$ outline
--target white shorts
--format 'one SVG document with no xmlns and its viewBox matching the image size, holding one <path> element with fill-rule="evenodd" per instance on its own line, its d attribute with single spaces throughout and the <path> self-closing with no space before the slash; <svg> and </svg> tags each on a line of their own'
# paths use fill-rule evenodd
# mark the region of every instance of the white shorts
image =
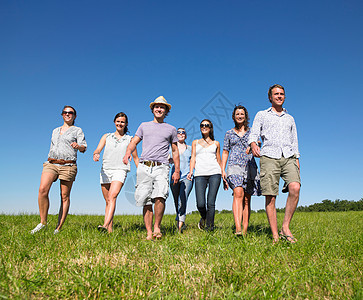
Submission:
<svg viewBox="0 0 363 300">
<path fill-rule="evenodd" d="M 101 169 L 100 176 L 100 183 L 103 184 L 107 184 L 112 182 L 113 181 L 118 181 L 122 183 L 124 183 L 126 179 L 128 170 L 107 170 Z"/>
<path fill-rule="evenodd" d="M 155 202 L 155 198 L 161 198 L 166 199 L 169 194 L 169 166 L 164 164 L 159 166 L 149 167 L 141 163 L 139 163 L 137 170 L 137 178 L 135 194 L 136 206 L 140 206 L 151 205 Z"/>
</svg>

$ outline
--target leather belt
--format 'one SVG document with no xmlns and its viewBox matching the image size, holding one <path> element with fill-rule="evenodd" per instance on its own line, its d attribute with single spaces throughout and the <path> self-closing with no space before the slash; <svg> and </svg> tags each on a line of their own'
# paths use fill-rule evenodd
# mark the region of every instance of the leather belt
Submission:
<svg viewBox="0 0 363 300">
<path fill-rule="evenodd" d="M 153 161 L 141 161 L 141 163 L 149 167 L 158 166 L 162 165 L 162 164 L 161 162 Z"/>
<path fill-rule="evenodd" d="M 58 164 L 62 165 L 67 164 L 76 164 L 76 161 L 72 160 L 70 160 L 58 159 L 48 158 L 48 162 L 52 164 Z"/>
</svg>

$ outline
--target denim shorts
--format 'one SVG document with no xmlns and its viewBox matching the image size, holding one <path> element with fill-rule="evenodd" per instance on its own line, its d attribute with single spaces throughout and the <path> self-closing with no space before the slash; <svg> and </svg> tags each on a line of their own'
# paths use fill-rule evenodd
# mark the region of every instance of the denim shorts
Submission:
<svg viewBox="0 0 363 300">
<path fill-rule="evenodd" d="M 107 184 L 112 182 L 113 181 L 118 181 L 122 183 L 124 183 L 126 179 L 127 175 L 127 170 L 106 170 L 102 168 L 100 174 L 100 183 L 103 184 Z"/>
<path fill-rule="evenodd" d="M 135 196 L 136 206 L 141 206 L 150 205 L 155 202 L 155 198 L 161 198 L 166 199 L 169 194 L 169 166 L 165 164 L 158 166 L 153 166 L 149 167 L 141 163 L 139 163 L 137 170 L 137 180 L 135 188 Z"/>
</svg>

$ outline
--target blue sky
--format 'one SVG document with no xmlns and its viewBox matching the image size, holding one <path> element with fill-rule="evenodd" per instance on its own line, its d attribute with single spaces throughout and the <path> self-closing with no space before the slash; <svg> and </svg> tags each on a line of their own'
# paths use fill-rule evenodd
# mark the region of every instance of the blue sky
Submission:
<svg viewBox="0 0 363 300">
<path fill-rule="evenodd" d="M 114 131 L 113 116 L 121 110 L 128 115 L 130 133 L 134 134 L 140 122 L 153 119 L 148 104 L 161 94 L 174 106 L 165 121 L 177 127 L 185 126 L 189 129 L 189 144 L 201 119 L 208 117 L 214 122 L 216 139 L 222 143 L 225 132 L 233 126 L 230 115 L 234 104 L 241 103 L 249 109 L 251 125 L 257 111 L 268 108 L 267 90 L 271 84 L 280 83 L 286 87 L 286 108 L 295 118 L 299 137 L 302 186 L 299 205 L 307 205 L 327 199 L 359 200 L 362 196 L 362 102 L 363 74 L 362 1 L 356 1 L 130 1 L 5 1 L 0 1 L 0 97 L 2 105 L 1 136 L 0 213 L 38 213 L 37 195 L 42 167 L 49 150 L 51 133 L 54 128 L 62 125 L 61 110 L 65 104 L 74 106 L 78 113 L 76 123 L 85 132 L 88 148 L 86 154 L 79 154 L 77 179 L 72 189 L 70 214 L 104 214 L 104 204 L 99 183 L 100 163 L 94 163 L 91 156 L 103 133 Z M 132 197 L 135 171 L 134 166 L 118 199 L 116 214 L 139 214 L 142 210 L 134 205 Z M 231 209 L 232 193 L 220 190 L 217 200 L 217 209 Z M 52 186 L 50 213 L 57 213 L 59 205 L 59 182 Z M 264 208 L 264 197 L 252 197 L 252 210 Z M 196 210 L 194 190 L 188 204 L 188 211 Z M 174 213 L 173 200 L 167 199 L 167 213 Z M 279 195 L 277 202 L 278 207 L 284 207 L 286 195 Z"/>
</svg>

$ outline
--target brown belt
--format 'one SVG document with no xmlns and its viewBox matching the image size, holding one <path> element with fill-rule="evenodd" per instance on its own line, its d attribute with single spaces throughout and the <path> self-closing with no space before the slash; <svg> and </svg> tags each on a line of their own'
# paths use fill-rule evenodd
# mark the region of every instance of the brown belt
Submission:
<svg viewBox="0 0 363 300">
<path fill-rule="evenodd" d="M 158 166 L 162 165 L 162 164 L 161 162 L 153 161 L 141 161 L 141 163 L 149 167 Z"/>
<path fill-rule="evenodd" d="M 58 164 L 62 165 L 67 164 L 76 164 L 76 161 L 72 160 L 57 159 L 49 158 L 48 159 L 49 163 L 54 164 Z"/>
</svg>

